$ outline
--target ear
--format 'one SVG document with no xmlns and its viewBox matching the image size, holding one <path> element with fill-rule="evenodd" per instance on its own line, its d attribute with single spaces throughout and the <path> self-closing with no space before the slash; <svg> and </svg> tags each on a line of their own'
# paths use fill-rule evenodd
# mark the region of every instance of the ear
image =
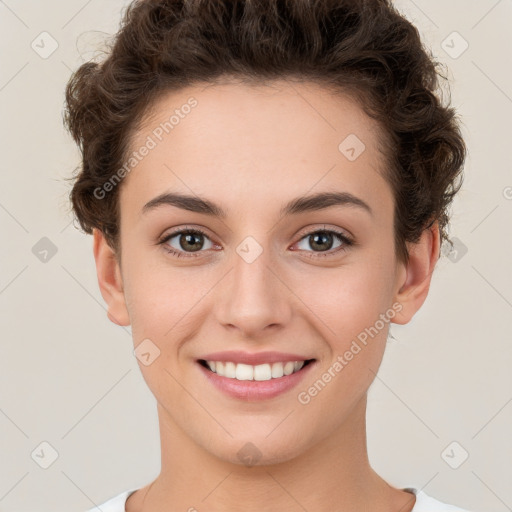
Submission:
<svg viewBox="0 0 512 512">
<path fill-rule="evenodd" d="M 407 264 L 402 264 L 401 272 L 398 272 L 399 278 L 397 285 L 398 290 L 395 295 L 395 301 L 401 304 L 402 308 L 394 317 L 391 321 L 397 324 L 405 324 L 409 322 L 425 301 L 428 294 L 429 289 L 433 272 L 440 255 L 440 235 L 438 222 L 436 221 L 428 228 L 424 230 L 418 243 L 407 244 L 410 257 Z"/>
<path fill-rule="evenodd" d="M 119 263 L 114 251 L 107 242 L 103 234 L 100 230 L 95 228 L 93 232 L 94 245 L 93 250 L 96 263 L 96 267 L 98 282 L 102 296 L 107 304 L 107 317 L 114 323 L 121 326 L 125 326 L 130 325 L 130 320 L 125 300 L 121 273 Z"/>
</svg>

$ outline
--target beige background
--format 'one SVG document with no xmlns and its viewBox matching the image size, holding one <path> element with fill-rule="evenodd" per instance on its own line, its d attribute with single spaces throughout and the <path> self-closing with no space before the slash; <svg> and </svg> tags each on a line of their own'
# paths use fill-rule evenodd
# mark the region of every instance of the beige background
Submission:
<svg viewBox="0 0 512 512">
<path fill-rule="evenodd" d="M 63 91 L 72 69 L 94 56 L 103 33 L 115 33 L 125 1 L 71 0 L 22 1 L 0 0 L 0 41 L 2 46 L 0 70 L 0 226 L 0 299 L 2 347 L 0 361 L 0 511 L 83 511 L 131 487 L 145 485 L 159 473 L 160 458 L 155 401 L 142 378 L 132 348 L 130 330 L 110 323 L 97 285 L 91 239 L 74 228 L 68 209 L 66 180 L 78 162 L 78 152 L 62 125 Z M 449 67 L 453 103 L 464 119 L 463 129 L 469 148 L 465 184 L 454 206 L 451 234 L 459 240 L 457 252 L 440 260 L 426 304 L 408 326 L 391 326 L 392 339 L 369 398 L 368 435 L 370 458 L 375 469 L 394 486 L 416 486 L 437 498 L 474 511 L 501 512 L 512 510 L 512 375 L 512 271 L 512 168 L 510 163 L 512 100 L 511 43 L 512 0 L 399 0 L 398 7 L 416 24 L 435 56 Z M 45 37 L 45 51 L 52 49 L 50 36 L 38 36 L 46 30 L 59 46 L 45 59 L 30 46 Z M 42 259 L 46 236 L 57 251 Z M 460 463 L 465 449 L 470 457 L 456 469 L 448 466 Z M 50 464 L 53 450 L 59 455 L 46 470 L 42 466 Z M 458 57 L 465 39 L 470 46 Z"/>
</svg>

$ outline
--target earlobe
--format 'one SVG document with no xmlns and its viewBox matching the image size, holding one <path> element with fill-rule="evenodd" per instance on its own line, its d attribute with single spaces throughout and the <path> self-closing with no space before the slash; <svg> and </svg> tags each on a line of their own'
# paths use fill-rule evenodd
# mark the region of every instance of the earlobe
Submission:
<svg viewBox="0 0 512 512">
<path fill-rule="evenodd" d="M 107 317 L 114 323 L 121 326 L 125 326 L 130 325 L 130 320 L 125 300 L 123 283 L 119 263 L 113 250 L 107 242 L 103 234 L 100 230 L 95 228 L 93 231 L 93 251 L 96 264 L 96 268 L 99 287 L 103 298 L 107 304 Z"/>
<path fill-rule="evenodd" d="M 440 236 L 438 222 L 436 221 L 432 226 L 424 230 L 418 243 L 408 245 L 410 258 L 401 275 L 397 285 L 398 290 L 395 295 L 395 301 L 401 305 L 401 309 L 395 316 L 392 321 L 393 323 L 402 324 L 408 323 L 423 304 L 427 297 L 433 272 L 439 257 L 440 241 Z"/>
</svg>

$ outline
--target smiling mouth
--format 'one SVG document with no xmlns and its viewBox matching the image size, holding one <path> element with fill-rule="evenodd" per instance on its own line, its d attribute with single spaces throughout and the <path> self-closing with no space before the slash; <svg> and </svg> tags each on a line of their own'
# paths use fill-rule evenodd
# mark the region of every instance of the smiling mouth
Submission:
<svg viewBox="0 0 512 512">
<path fill-rule="evenodd" d="M 280 362 L 255 365 L 249 365 L 240 363 L 228 362 L 217 362 L 200 359 L 197 361 L 205 368 L 221 377 L 243 381 L 264 381 L 280 379 L 289 375 L 300 372 L 304 368 L 311 363 L 316 359 L 310 359 L 303 361 L 291 361 L 284 363 Z"/>
</svg>

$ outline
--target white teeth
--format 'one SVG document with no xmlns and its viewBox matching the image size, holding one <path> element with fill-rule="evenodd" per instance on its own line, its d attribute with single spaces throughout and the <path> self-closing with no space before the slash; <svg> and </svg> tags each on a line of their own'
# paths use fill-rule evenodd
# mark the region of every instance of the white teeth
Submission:
<svg viewBox="0 0 512 512">
<path fill-rule="evenodd" d="M 215 362 L 215 371 L 218 375 L 223 376 L 224 376 L 224 363 L 222 362 Z"/>
<path fill-rule="evenodd" d="M 260 381 L 269 380 L 271 379 L 271 368 L 270 364 L 262 364 L 254 367 L 254 380 Z"/>
<path fill-rule="evenodd" d="M 237 364 L 236 367 L 236 377 L 234 377 L 238 380 L 253 380 L 254 371 L 254 367 L 250 365 L 242 364 Z"/>
<path fill-rule="evenodd" d="M 268 363 L 254 366 L 240 363 L 236 364 L 233 362 L 207 361 L 209 369 L 221 376 L 239 380 L 247 380 L 264 381 L 289 375 L 298 371 L 304 366 L 305 361 L 292 361 L 284 363 L 278 362 L 270 364 Z"/>
<path fill-rule="evenodd" d="M 236 365 L 232 362 L 226 362 L 224 366 L 224 376 L 230 378 L 236 378 Z"/>
<path fill-rule="evenodd" d="M 286 362 L 284 366 L 284 375 L 289 375 L 294 372 L 294 362 Z"/>
<path fill-rule="evenodd" d="M 284 374 L 283 368 L 283 364 L 281 363 L 276 363 L 272 364 L 271 374 L 272 378 L 279 378 L 283 376 Z"/>
</svg>

